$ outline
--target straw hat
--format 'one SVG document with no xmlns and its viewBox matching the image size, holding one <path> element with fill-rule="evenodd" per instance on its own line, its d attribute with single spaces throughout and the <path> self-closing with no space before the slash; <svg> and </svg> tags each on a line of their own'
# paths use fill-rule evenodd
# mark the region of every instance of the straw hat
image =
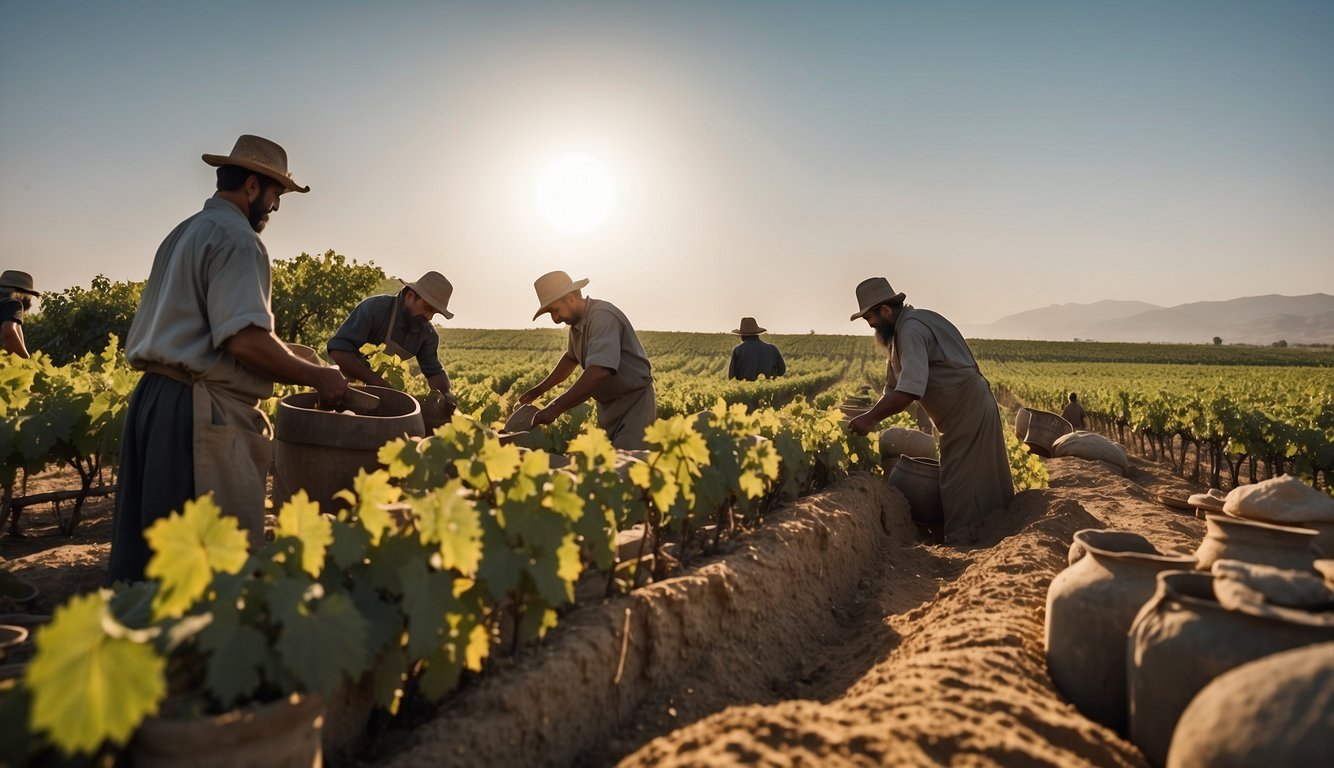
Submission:
<svg viewBox="0 0 1334 768">
<path fill-rule="evenodd" d="M 557 270 L 544 274 L 534 282 L 534 287 L 540 303 L 540 307 L 533 316 L 533 321 L 550 308 L 551 304 L 563 297 L 586 286 L 590 282 L 586 278 L 573 282 L 566 272 Z"/>
<path fill-rule="evenodd" d="M 247 134 L 239 137 L 230 154 L 225 156 L 209 154 L 202 154 L 203 161 L 211 166 L 234 165 L 265 175 L 283 184 L 287 191 L 309 193 L 309 186 L 302 187 L 293 180 L 287 166 L 287 153 L 280 145 L 261 137 Z"/>
<path fill-rule="evenodd" d="M 455 315 L 446 308 L 452 295 L 453 285 L 441 273 L 434 271 L 428 271 L 418 281 L 411 283 L 399 279 L 400 283 L 411 289 L 447 319 L 452 319 Z"/>
<path fill-rule="evenodd" d="M 7 288 L 36 297 L 41 295 L 34 290 L 33 280 L 30 274 L 17 270 L 5 270 L 0 276 L 0 287 Z"/>
<path fill-rule="evenodd" d="M 759 327 L 757 323 L 753 317 L 742 317 L 739 328 L 732 331 L 732 334 L 745 336 L 754 335 L 758 335 L 767 332 L 765 328 Z"/>
<path fill-rule="evenodd" d="M 860 319 L 871 309 L 882 304 L 901 302 L 907 295 L 902 292 L 895 293 L 885 277 L 875 277 L 864 280 L 856 286 L 856 295 L 860 309 L 850 317 L 853 322 Z"/>
</svg>

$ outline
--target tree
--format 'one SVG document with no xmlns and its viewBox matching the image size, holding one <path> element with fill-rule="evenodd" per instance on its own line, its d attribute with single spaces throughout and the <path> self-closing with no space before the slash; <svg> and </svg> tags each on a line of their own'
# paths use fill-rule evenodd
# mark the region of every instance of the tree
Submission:
<svg viewBox="0 0 1334 768">
<path fill-rule="evenodd" d="M 1284 340 L 1278 340 L 1280 341 L 1274 342 L 1272 346 L 1282 348 L 1286 348 L 1289 344 Z"/>
<path fill-rule="evenodd" d="M 1217 346 L 1218 345 L 1222 345 L 1223 341 L 1221 337 L 1216 336 L 1212 338 L 1212 343 Z"/>
<path fill-rule="evenodd" d="M 360 301 L 380 290 L 386 280 L 384 270 L 370 262 L 363 265 L 329 249 L 319 258 L 305 253 L 291 260 L 276 260 L 273 264 L 272 307 L 275 319 L 275 331 L 282 340 L 321 348 Z"/>
<path fill-rule="evenodd" d="M 58 365 L 65 365 L 89 352 L 99 352 L 105 349 L 110 335 L 115 334 L 122 340 L 127 338 L 129 329 L 140 300 L 145 281 L 113 281 L 99 273 L 87 289 L 76 286 L 57 292 L 43 293 L 40 312 L 25 320 L 24 328 L 29 348 L 42 350 Z"/>
</svg>

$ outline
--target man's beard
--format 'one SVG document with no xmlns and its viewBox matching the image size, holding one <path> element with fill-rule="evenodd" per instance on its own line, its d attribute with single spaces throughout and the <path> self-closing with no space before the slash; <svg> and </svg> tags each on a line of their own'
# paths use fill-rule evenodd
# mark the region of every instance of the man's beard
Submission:
<svg viewBox="0 0 1334 768">
<path fill-rule="evenodd" d="M 873 326 L 877 343 L 883 348 L 887 349 L 890 345 L 894 336 L 895 322 L 893 318 L 878 320 Z"/>
<path fill-rule="evenodd" d="M 252 204 L 248 217 L 249 222 L 253 230 L 257 233 L 261 233 L 267 224 L 267 218 L 268 212 L 261 212 L 260 207 L 256 204 Z"/>
</svg>

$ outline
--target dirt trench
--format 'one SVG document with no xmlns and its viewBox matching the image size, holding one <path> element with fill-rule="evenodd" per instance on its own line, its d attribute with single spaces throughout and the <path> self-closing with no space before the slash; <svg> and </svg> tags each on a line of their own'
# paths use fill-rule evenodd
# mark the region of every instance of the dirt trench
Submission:
<svg viewBox="0 0 1334 768">
<path fill-rule="evenodd" d="M 393 765 L 793 765 L 981 764 L 1138 766 L 1143 758 L 1125 739 L 1083 717 L 1054 690 L 1045 668 L 1042 633 L 1046 588 L 1064 566 L 1073 532 L 1084 527 L 1110 527 L 1141 532 L 1162 550 L 1192 552 L 1202 536 L 1204 523 L 1161 506 L 1150 494 L 1197 491 L 1155 465 L 1135 459 L 1128 479 L 1078 458 L 1049 460 L 1052 488 L 1019 494 L 1005 514 L 993 517 L 981 546 L 964 549 L 917 544 L 903 498 L 876 477 L 858 475 L 786 508 L 733 553 L 688 574 L 576 612 L 539 652 L 484 682 L 414 734 L 405 750 L 383 762 Z M 630 630 L 622 662 L 621 641 L 628 608 Z"/>
</svg>

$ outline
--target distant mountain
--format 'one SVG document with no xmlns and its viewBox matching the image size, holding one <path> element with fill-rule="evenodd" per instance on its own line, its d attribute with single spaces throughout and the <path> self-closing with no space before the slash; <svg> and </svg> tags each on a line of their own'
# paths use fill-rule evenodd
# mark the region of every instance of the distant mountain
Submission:
<svg viewBox="0 0 1334 768">
<path fill-rule="evenodd" d="M 978 338 L 999 338 L 1069 340 L 1074 338 L 1103 341 L 1207 343 L 1217 336 L 1227 343 L 1270 344 L 1283 339 L 1289 343 L 1334 343 L 1334 296 L 1319 293 L 1301 296 L 1270 295 L 1240 298 L 1227 301 L 1195 302 L 1166 308 L 1136 301 L 1102 301 L 1092 304 L 1053 305 L 1004 317 L 990 324 L 964 328 L 966 335 Z"/>
</svg>

